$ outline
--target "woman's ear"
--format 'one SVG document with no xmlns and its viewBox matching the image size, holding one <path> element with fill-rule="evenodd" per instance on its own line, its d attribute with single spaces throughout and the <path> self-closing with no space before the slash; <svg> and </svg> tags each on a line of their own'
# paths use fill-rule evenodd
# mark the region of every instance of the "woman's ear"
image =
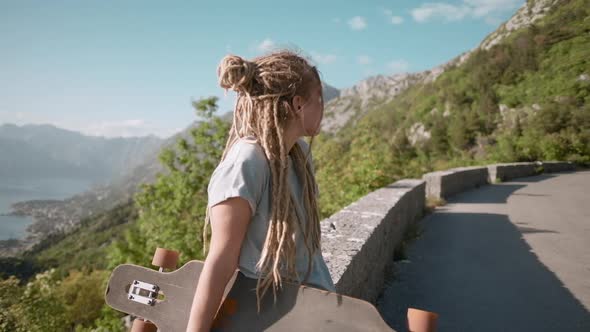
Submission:
<svg viewBox="0 0 590 332">
<path fill-rule="evenodd" d="M 294 96 L 292 100 L 292 104 L 294 109 L 295 114 L 299 114 L 302 108 L 303 103 L 303 99 L 302 97 L 297 95 L 298 96 Z"/>
</svg>

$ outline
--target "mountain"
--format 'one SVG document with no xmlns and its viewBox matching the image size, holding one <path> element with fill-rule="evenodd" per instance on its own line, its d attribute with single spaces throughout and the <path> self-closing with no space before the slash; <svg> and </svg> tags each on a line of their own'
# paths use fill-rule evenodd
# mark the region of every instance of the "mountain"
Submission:
<svg viewBox="0 0 590 332">
<path fill-rule="evenodd" d="M 488 50 L 493 46 L 498 44 L 513 32 L 522 28 L 530 26 L 537 21 L 545 16 L 549 12 L 551 8 L 559 2 L 559 0 L 537 0 L 533 1 L 528 1 L 520 7 L 516 13 L 505 23 L 501 24 L 499 28 L 485 38 L 476 49 Z"/>
<path fill-rule="evenodd" d="M 559 1 L 556 0 L 539 0 L 535 1 L 528 1 L 520 7 L 512 17 L 484 39 L 476 48 L 459 55 L 445 63 L 426 71 L 411 73 L 405 73 L 390 75 L 376 75 L 363 80 L 352 87 L 342 90 L 339 96 L 326 104 L 325 115 L 322 125 L 322 130 L 329 133 L 333 133 L 344 127 L 348 122 L 357 120 L 368 110 L 391 101 L 398 95 L 410 87 L 420 84 L 427 84 L 433 82 L 448 69 L 462 65 L 476 50 L 487 50 L 509 36 L 513 32 L 530 25 L 544 17 L 549 10 Z"/>
<path fill-rule="evenodd" d="M 458 166 L 503 162 L 546 160 L 566 160 L 590 165 L 590 36 L 590 0 L 566 0 L 556 1 L 538 0 L 528 2 L 477 47 L 430 71 L 411 74 L 368 78 L 326 105 L 323 139 L 319 140 L 314 154 L 318 160 L 317 177 L 321 190 L 320 205 L 323 215 L 329 215 L 369 192 L 402 178 L 419 177 L 426 172 Z"/>
<path fill-rule="evenodd" d="M 155 136 L 124 138 L 109 138 L 89 136 L 76 132 L 59 128 L 52 125 L 26 125 L 2 124 L 0 128 L 0 178 L 19 179 L 29 181 L 46 178 L 58 177 L 90 179 L 95 185 L 87 191 L 61 201 L 57 200 L 20 202 L 13 205 L 11 212 L 15 214 L 33 216 L 36 222 L 28 227 L 29 234 L 21 241 L 0 241 L 0 253 L 12 253 L 30 246 L 49 233 L 67 231 L 77 224 L 81 219 L 112 208 L 116 205 L 129 199 L 131 194 L 125 187 L 108 186 L 109 183 L 119 183 L 125 179 L 136 175 L 135 171 L 146 159 L 153 160 L 161 147 L 166 141 Z"/>
<path fill-rule="evenodd" d="M 340 95 L 326 102 L 324 118 L 322 122 L 322 130 L 329 133 L 333 133 L 344 127 L 347 122 L 356 120 L 362 116 L 367 110 L 390 101 L 410 87 L 419 84 L 424 84 L 432 82 L 447 69 L 455 66 L 465 60 L 467 52 L 443 64 L 429 70 L 413 73 L 403 73 L 391 75 L 378 75 L 366 78 L 352 87 L 340 90 Z"/>
<path fill-rule="evenodd" d="M 322 82 L 323 96 L 325 104 L 326 103 L 333 99 L 338 98 L 341 94 L 341 92 L 337 89 L 331 86 L 324 82 Z"/>
<path fill-rule="evenodd" d="M 55 127 L 51 125 L 27 125 L 19 126 L 11 124 L 2 124 L 0 128 L 0 166 L 0 177 L 5 177 L 27 179 L 59 176 L 70 177 L 80 177 L 92 179 L 99 183 L 108 181 L 114 178 L 119 178 L 131 169 L 139 165 L 145 157 L 155 153 L 159 148 L 163 140 L 155 136 L 124 138 L 110 138 L 87 136 L 80 133 Z"/>
</svg>

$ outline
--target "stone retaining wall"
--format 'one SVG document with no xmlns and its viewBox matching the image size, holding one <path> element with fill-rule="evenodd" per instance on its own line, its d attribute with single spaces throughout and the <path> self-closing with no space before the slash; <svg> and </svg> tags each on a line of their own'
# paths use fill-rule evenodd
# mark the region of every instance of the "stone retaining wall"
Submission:
<svg viewBox="0 0 590 332">
<path fill-rule="evenodd" d="M 423 176 L 423 178 L 426 182 L 426 196 L 441 199 L 445 199 L 453 195 L 466 190 L 484 185 L 488 183 L 488 171 L 487 167 L 463 167 L 446 170 L 428 173 Z"/>
<path fill-rule="evenodd" d="M 393 261 L 394 250 L 401 242 L 407 226 L 422 217 L 425 204 L 425 182 L 421 180 L 402 180 L 377 190 L 363 197 L 322 222 L 322 249 L 326 263 L 330 271 L 338 293 L 344 294 L 369 301 L 375 301 L 385 281 L 384 276 L 385 267 Z"/>
<path fill-rule="evenodd" d="M 575 164 L 571 162 L 551 161 L 544 161 L 539 163 L 543 168 L 544 173 L 545 172 L 554 172 L 571 171 L 575 170 Z"/>
<path fill-rule="evenodd" d="M 521 163 L 510 163 L 487 165 L 489 177 L 488 176 L 488 182 L 491 184 L 516 178 L 530 176 L 537 174 L 538 163 L 532 162 L 525 162 Z"/>
<path fill-rule="evenodd" d="M 575 165 L 568 162 L 538 162 L 530 163 L 495 164 L 482 167 L 465 167 L 424 174 L 423 180 L 401 180 L 371 193 L 346 207 L 321 223 L 322 235 L 322 252 L 338 293 L 373 302 L 380 293 L 385 281 L 384 276 L 386 266 L 392 263 L 395 249 L 401 244 L 405 231 L 409 225 L 422 217 L 424 210 L 426 197 L 446 198 L 457 193 L 500 180 L 504 181 L 515 178 L 533 175 L 542 168 L 545 172 L 554 172 L 575 170 Z"/>
</svg>

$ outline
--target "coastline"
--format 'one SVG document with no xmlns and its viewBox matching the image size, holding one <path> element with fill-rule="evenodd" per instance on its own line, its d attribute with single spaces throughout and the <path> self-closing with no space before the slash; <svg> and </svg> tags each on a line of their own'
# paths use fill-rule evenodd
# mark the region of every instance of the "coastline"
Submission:
<svg viewBox="0 0 590 332">
<path fill-rule="evenodd" d="M 57 217 L 62 214 L 56 212 L 63 208 L 64 200 L 30 200 L 15 203 L 10 206 L 10 212 L 0 214 L 2 216 L 31 217 L 32 223 L 26 226 L 24 235 L 19 238 L 11 238 L 0 241 L 0 257 L 11 257 L 16 256 L 31 248 L 45 237 L 56 230 L 54 226 L 64 218 Z"/>
<path fill-rule="evenodd" d="M 62 200 L 53 199 L 27 200 L 11 204 L 9 215 L 18 216 L 24 216 L 32 218 L 33 222 L 25 228 L 25 235 L 19 239 L 0 240 L 0 257 L 12 257 L 17 256 L 30 249 L 47 237 L 56 233 L 68 233 L 78 225 L 84 219 L 95 215 L 101 212 L 111 209 L 122 202 L 132 199 L 134 191 L 127 188 L 115 188 L 107 186 L 102 186 L 91 189 Z"/>
</svg>

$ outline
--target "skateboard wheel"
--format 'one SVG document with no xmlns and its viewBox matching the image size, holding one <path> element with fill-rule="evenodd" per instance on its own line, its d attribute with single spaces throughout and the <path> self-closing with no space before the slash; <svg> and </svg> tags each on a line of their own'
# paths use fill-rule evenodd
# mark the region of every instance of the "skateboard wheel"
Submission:
<svg viewBox="0 0 590 332">
<path fill-rule="evenodd" d="M 144 320 L 140 318 L 136 318 L 133 322 L 132 329 L 131 327 L 131 332 L 156 332 L 157 330 L 157 326 L 151 322 L 147 321 L 144 321 Z"/>
<path fill-rule="evenodd" d="M 176 251 L 170 250 L 158 247 L 155 252 L 152 262 L 152 265 L 173 270 L 176 269 L 177 261 L 178 263 L 179 253 Z"/>
<path fill-rule="evenodd" d="M 413 308 L 408 308 L 407 316 L 408 322 L 408 330 L 411 332 L 432 332 L 436 331 L 437 324 L 438 314 Z"/>
</svg>

